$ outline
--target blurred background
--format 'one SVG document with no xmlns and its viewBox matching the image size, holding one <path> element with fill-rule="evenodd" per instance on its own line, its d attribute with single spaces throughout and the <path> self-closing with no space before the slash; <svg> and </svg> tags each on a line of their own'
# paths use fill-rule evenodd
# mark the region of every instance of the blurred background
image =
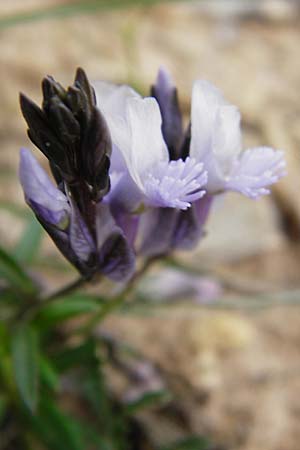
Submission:
<svg viewBox="0 0 300 450">
<path fill-rule="evenodd" d="M 41 240 L 41 250 L 32 257 L 30 271 L 41 274 L 44 287 L 62 284 L 74 275 L 47 236 L 41 233 L 25 205 L 17 177 L 19 147 L 33 148 L 26 135 L 26 127 L 19 110 L 18 92 L 22 91 L 39 103 L 41 99 L 40 80 L 49 73 L 64 85 L 72 84 L 76 67 L 83 67 L 91 80 L 101 79 L 131 84 L 146 96 L 161 64 L 170 70 L 177 85 L 183 113 L 188 117 L 193 79 L 203 78 L 215 83 L 242 112 L 245 147 L 263 144 L 286 150 L 289 174 L 273 191 L 272 195 L 257 202 L 232 194 L 218 200 L 207 227 L 207 236 L 193 253 L 177 255 L 185 269 L 162 267 L 153 272 L 140 288 L 144 297 L 150 290 L 155 301 L 152 309 L 137 310 L 132 314 L 110 318 L 105 324 L 107 331 L 138 348 L 159 367 L 176 393 L 181 413 L 169 412 L 162 416 L 151 412 L 143 413 L 140 418 L 155 434 L 157 441 L 179 436 L 186 431 L 207 434 L 230 449 L 253 450 L 299 450 L 300 434 L 300 312 L 300 197 L 300 6 L 297 0 L 228 0 L 156 2 L 148 0 L 74 1 L 50 0 L 0 0 L 0 244 L 16 253 L 24 248 L 24 230 L 31 230 L 27 238 Z"/>
</svg>

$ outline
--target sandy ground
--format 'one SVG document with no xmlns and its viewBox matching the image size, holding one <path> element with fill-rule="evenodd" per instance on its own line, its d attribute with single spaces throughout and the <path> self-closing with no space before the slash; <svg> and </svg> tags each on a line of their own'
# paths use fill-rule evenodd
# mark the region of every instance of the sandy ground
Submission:
<svg viewBox="0 0 300 450">
<path fill-rule="evenodd" d="M 184 112 L 188 115 L 192 83 L 195 78 L 209 79 L 223 90 L 227 98 L 242 110 L 246 145 L 266 144 L 286 150 L 289 175 L 275 190 L 273 196 L 255 202 L 230 194 L 218 204 L 208 225 L 208 236 L 194 253 L 182 257 L 195 267 L 208 265 L 234 282 L 225 292 L 226 298 L 234 293 L 238 310 L 211 310 L 184 300 L 180 304 L 161 308 L 149 315 L 141 314 L 110 319 L 105 326 L 109 331 L 138 347 L 159 366 L 176 392 L 187 419 L 185 428 L 191 431 L 208 433 L 229 449 L 250 450 L 299 450 L 300 384 L 300 321 L 299 306 L 283 305 L 291 300 L 287 289 L 300 287 L 299 271 L 300 171 L 300 101 L 299 16 L 291 9 L 277 9 L 276 2 L 258 15 L 221 14 L 219 9 L 210 15 L 196 3 L 190 4 L 159 5 L 150 9 L 140 8 L 31 23 L 0 30 L 0 83 L 1 97 L 0 120 L 0 242 L 12 247 L 25 226 L 5 206 L 8 201 L 23 206 L 22 194 L 17 182 L 18 148 L 23 145 L 33 148 L 26 138 L 25 127 L 19 111 L 17 93 L 22 91 L 40 101 L 40 80 L 46 74 L 51 74 L 63 83 L 71 83 L 76 66 L 83 66 L 91 78 L 133 83 L 145 93 L 155 78 L 158 67 L 162 64 L 170 69 L 178 85 Z M 251 299 L 259 301 L 260 297 L 252 292 L 260 289 L 261 284 L 282 293 L 279 297 L 283 307 L 244 309 L 241 294 L 236 294 L 236 284 L 243 285 L 243 291 L 252 291 Z M 183 427 L 150 414 L 142 419 L 156 427 L 157 440 L 180 434 Z M 38 0 L 17 2 L 0 2 L 0 15 L 42 4 Z M 55 268 L 43 270 L 44 279 L 59 282 L 62 277 Z M 50 242 L 46 237 L 43 244 L 43 255 L 60 258 Z"/>
</svg>

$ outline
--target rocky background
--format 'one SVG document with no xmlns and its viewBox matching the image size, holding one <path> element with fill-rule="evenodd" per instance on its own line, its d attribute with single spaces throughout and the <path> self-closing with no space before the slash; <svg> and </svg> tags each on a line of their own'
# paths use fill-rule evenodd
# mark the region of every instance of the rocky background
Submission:
<svg viewBox="0 0 300 450">
<path fill-rule="evenodd" d="M 192 83 L 195 78 L 205 78 L 215 83 L 242 112 L 245 146 L 263 144 L 286 150 L 289 174 L 273 191 L 273 195 L 256 202 L 232 194 L 219 201 L 207 227 L 207 236 L 193 254 L 177 255 L 192 271 L 186 278 L 176 269 L 157 268 L 139 288 L 145 296 L 150 291 L 155 301 L 153 307 L 139 308 L 132 314 L 110 318 L 105 325 L 107 332 L 133 345 L 155 364 L 178 398 L 179 414 L 147 412 L 140 419 L 154 431 L 157 441 L 161 442 L 185 432 L 204 432 L 225 448 L 236 450 L 299 450 L 300 390 L 300 197 L 300 17 L 298 1 L 266 1 L 227 0 L 179 2 L 110 10 L 100 10 L 57 18 L 25 21 L 27 12 L 69 4 L 58 0 L 1 0 L 0 5 L 0 150 L 0 244 L 13 249 L 24 229 L 24 204 L 17 178 L 19 146 L 32 146 L 28 141 L 18 104 L 18 92 L 22 91 L 40 102 L 40 79 L 48 73 L 64 84 L 71 83 L 76 67 L 81 65 L 91 78 L 130 83 L 146 94 L 161 64 L 171 71 L 178 86 L 183 110 L 188 116 Z M 41 274 L 44 287 L 61 283 L 74 276 L 45 235 L 40 257 L 32 271 Z M 20 23 L 9 22 L 12 15 L 22 13 L 24 17 Z"/>
</svg>

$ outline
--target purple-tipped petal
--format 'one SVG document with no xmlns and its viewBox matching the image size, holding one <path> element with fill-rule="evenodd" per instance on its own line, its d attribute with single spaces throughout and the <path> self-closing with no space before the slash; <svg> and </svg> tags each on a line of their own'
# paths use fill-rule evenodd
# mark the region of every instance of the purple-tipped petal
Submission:
<svg viewBox="0 0 300 450">
<path fill-rule="evenodd" d="M 24 193 L 26 201 L 31 207 L 37 216 L 41 217 L 45 221 L 60 228 L 66 228 L 68 221 L 68 217 L 70 212 L 70 208 L 67 197 L 58 189 L 54 185 L 47 174 L 32 154 L 28 149 L 22 148 L 20 152 L 20 161 L 19 174 L 20 180 Z"/>
<path fill-rule="evenodd" d="M 75 204 L 71 198 L 71 212 L 69 232 L 70 245 L 79 260 L 86 262 L 90 259 L 91 255 L 95 254 L 96 250 L 95 244 L 89 230 L 80 213 L 80 212 Z"/>
<path fill-rule="evenodd" d="M 153 208 L 148 211 L 141 217 L 140 234 L 141 243 L 140 244 L 139 253 L 149 257 L 167 254 L 172 248 L 172 241 L 176 225 L 179 212 L 178 210 L 171 208 Z"/>
<path fill-rule="evenodd" d="M 137 186 L 129 175 L 128 173 L 123 173 L 112 172 L 110 175 L 111 183 L 112 187 L 110 193 L 104 198 L 104 202 L 109 204 L 112 211 L 113 215 L 118 222 L 118 214 L 131 214 L 135 212 L 143 202 L 144 196 L 141 190 Z"/>
<path fill-rule="evenodd" d="M 141 254 L 149 257 L 167 254 L 176 249 L 190 249 L 195 247 L 204 234 L 204 228 L 211 208 L 213 197 L 205 194 L 203 197 L 192 204 L 191 208 L 185 211 L 180 211 L 170 208 L 156 208 L 149 211 L 141 218 L 140 237 L 140 246 L 139 250 Z"/>
<path fill-rule="evenodd" d="M 125 213 L 120 210 L 115 213 L 114 215 L 115 221 L 116 219 L 116 224 L 121 228 L 129 244 L 130 244 L 133 248 L 137 233 L 140 217 L 139 215 Z"/>
<path fill-rule="evenodd" d="M 173 232 L 172 248 L 177 249 L 183 249 L 188 250 L 194 248 L 205 233 L 205 226 L 212 206 L 213 196 L 206 194 L 205 196 L 193 203 L 190 209 L 186 211 L 180 211 L 178 215 L 177 221 L 174 233 Z"/>
<path fill-rule="evenodd" d="M 39 219 L 44 228 L 47 232 L 59 250 L 66 259 L 77 268 L 80 273 L 85 276 L 89 276 L 92 275 L 91 268 L 89 267 L 81 260 L 78 257 L 75 253 L 70 244 L 69 233 L 61 230 Z"/>
<path fill-rule="evenodd" d="M 100 269 L 103 274 L 115 281 L 123 281 L 129 278 L 133 274 L 135 265 L 135 257 L 133 251 L 124 235 L 123 231 L 116 224 L 112 216 L 108 205 L 104 204 L 98 204 L 97 207 L 96 227 L 98 256 Z"/>
<path fill-rule="evenodd" d="M 171 160 L 172 159 L 176 159 L 180 157 L 179 150 L 180 145 L 183 139 L 183 134 L 182 115 L 179 106 L 177 90 L 169 73 L 165 68 L 161 67 L 158 73 L 156 81 L 151 90 L 151 95 L 156 98 L 160 108 L 162 117 L 162 130 L 164 139 L 167 144 Z"/>
</svg>

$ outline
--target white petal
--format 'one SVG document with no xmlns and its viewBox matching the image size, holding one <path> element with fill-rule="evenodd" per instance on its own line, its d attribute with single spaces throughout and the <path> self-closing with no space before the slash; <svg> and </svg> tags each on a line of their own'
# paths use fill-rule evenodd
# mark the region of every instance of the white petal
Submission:
<svg viewBox="0 0 300 450">
<path fill-rule="evenodd" d="M 212 149 L 219 166 L 223 173 L 226 175 L 231 169 L 232 164 L 234 160 L 239 154 L 241 150 L 241 139 L 240 118 L 240 114 L 236 106 L 226 105 L 220 107 L 217 112 L 215 122 L 215 126 L 212 141 Z"/>
<path fill-rule="evenodd" d="M 127 105 L 127 115 L 131 133 L 131 144 L 129 148 L 124 147 L 123 156 L 127 163 L 129 172 L 139 187 L 143 190 L 143 178 L 153 166 L 163 161 L 168 161 L 169 157 L 168 150 L 163 138 L 161 128 L 162 119 L 159 107 L 157 101 L 153 98 L 146 98 L 144 99 L 129 99 Z"/>
<path fill-rule="evenodd" d="M 125 118 L 126 112 L 126 103 L 128 98 L 140 98 L 140 95 L 133 89 L 127 85 L 117 85 L 112 83 L 101 81 L 95 81 L 93 84 L 96 96 L 96 100 L 98 108 L 102 111 L 105 116 L 106 114 L 113 115 L 120 115 Z"/>
<path fill-rule="evenodd" d="M 206 170 L 208 171 L 208 182 L 207 186 L 208 192 L 212 193 L 217 192 L 223 189 L 226 177 L 229 173 L 234 162 L 241 149 L 240 113 L 236 107 L 227 103 L 218 89 L 207 81 L 196 81 L 193 88 L 192 101 L 191 124 L 191 142 L 190 155 L 198 160 L 203 162 Z"/>
<path fill-rule="evenodd" d="M 116 139 L 128 146 L 129 144 L 128 140 L 130 136 L 128 132 L 128 127 L 126 117 L 126 110 L 127 100 L 130 98 L 141 98 L 139 94 L 130 87 L 126 85 L 117 85 L 112 83 L 101 81 L 94 81 L 93 86 L 95 91 L 97 106 L 103 114 L 105 118 L 113 139 L 113 146 L 111 158 L 111 167 L 110 171 L 122 172 L 126 172 L 127 168 L 122 154 L 116 144 Z"/>
<path fill-rule="evenodd" d="M 194 83 L 192 94 L 191 119 L 191 141 L 190 156 L 197 159 L 199 161 L 206 159 L 207 153 L 212 150 L 212 141 L 215 128 L 216 116 L 220 106 L 227 105 L 220 91 L 210 83 L 204 80 L 199 80 Z"/>
<path fill-rule="evenodd" d="M 121 117 L 116 115 L 108 117 L 108 122 L 113 142 L 119 149 L 122 154 L 127 166 L 129 173 L 139 188 L 144 192 L 143 181 L 143 177 L 147 171 L 151 169 L 157 162 L 168 160 L 168 151 L 162 136 L 161 127 L 161 116 L 158 104 L 155 99 L 151 98 L 139 99 L 141 98 L 131 98 L 127 100 L 126 118 Z"/>
</svg>

